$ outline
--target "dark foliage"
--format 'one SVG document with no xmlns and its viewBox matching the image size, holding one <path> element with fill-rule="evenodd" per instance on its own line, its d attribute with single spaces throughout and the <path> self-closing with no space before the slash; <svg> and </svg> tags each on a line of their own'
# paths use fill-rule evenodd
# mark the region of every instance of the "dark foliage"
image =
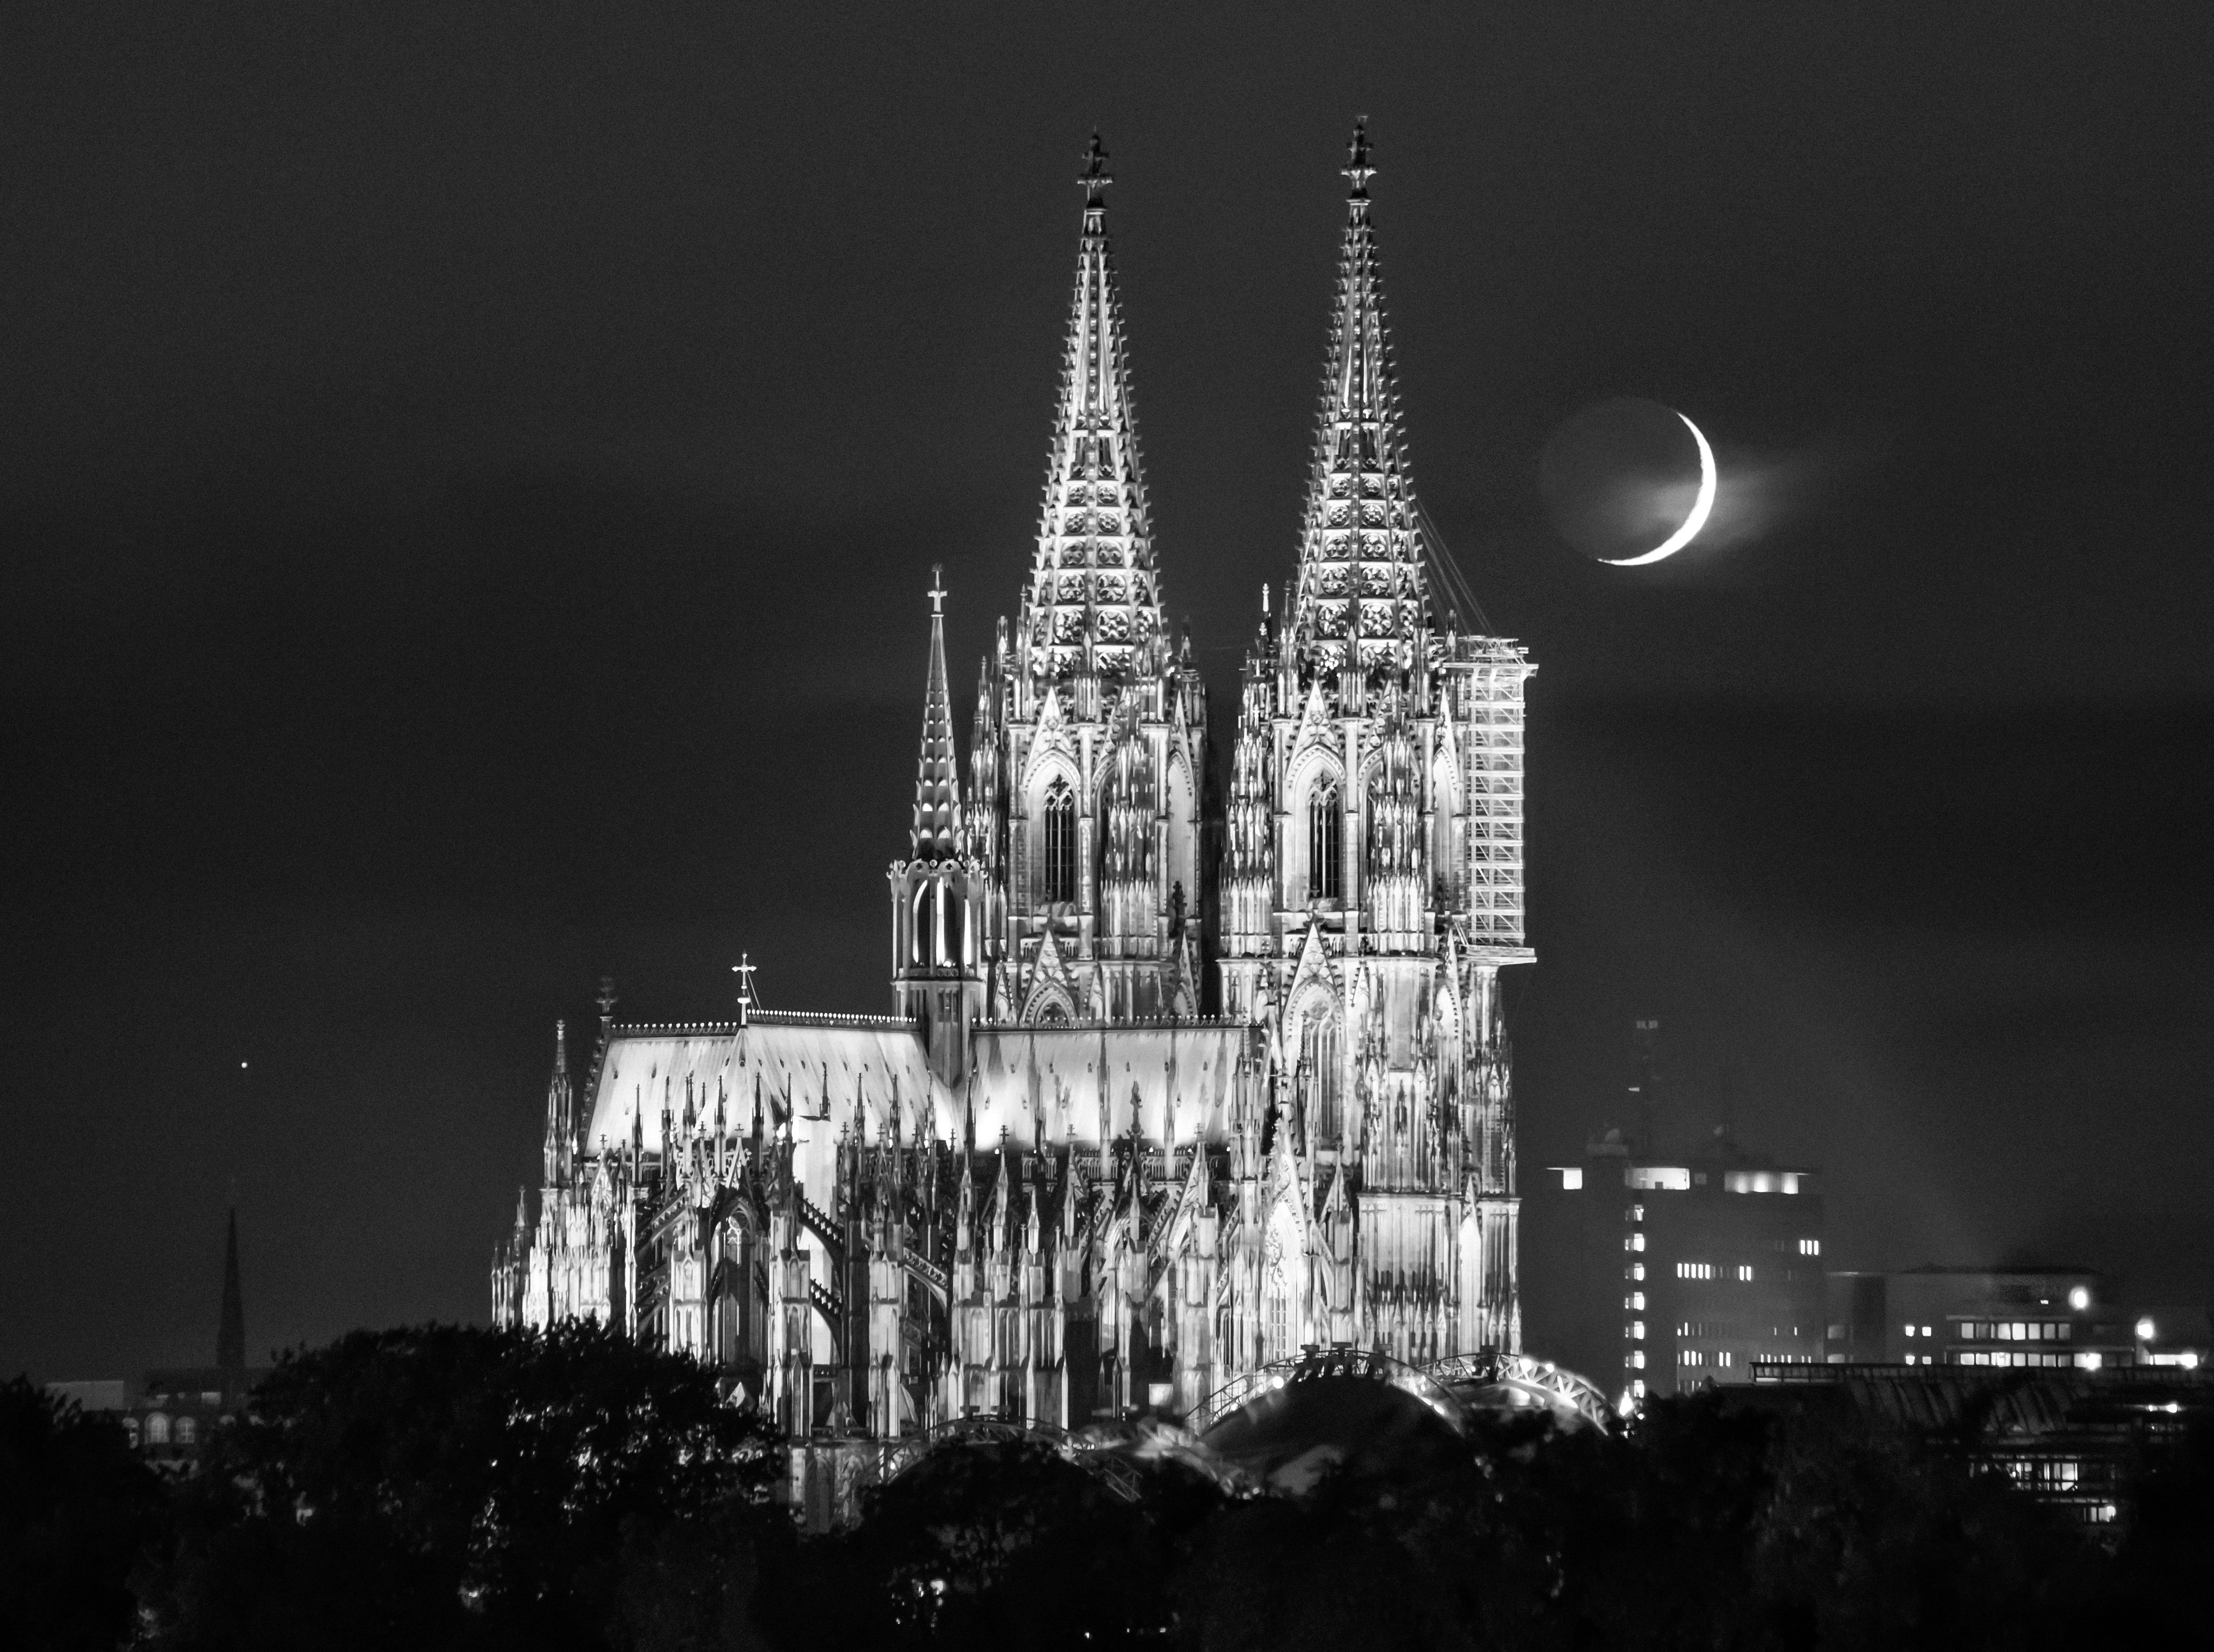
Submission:
<svg viewBox="0 0 2214 1652">
<path fill-rule="evenodd" d="M 2101 1616 L 2119 1642 L 2145 1645 L 2214 1644 L 2214 1612 L 2205 1580 L 2214 1574 L 2214 1423 L 2202 1422 L 2173 1447 L 2141 1453 L 2128 1496 L 2133 1512 L 2110 1572 L 2101 1578 Z"/>
<path fill-rule="evenodd" d="M 1096 1472 L 1034 1444 L 976 1443 L 941 1450 L 869 1495 L 854 1530 L 803 1539 L 771 1499 L 782 1450 L 697 1367 L 583 1326 L 540 1335 L 434 1328 L 360 1336 L 286 1358 L 193 1480 L 163 1496 L 113 1429 L 18 1382 L 0 1392 L 0 1619 L 29 1647 L 114 1647 L 133 1633 L 172 1649 L 524 1648 L 618 1652 L 769 1652 L 773 1649 L 1148 1645 L 1210 1652 L 1355 1646 L 1528 1652 L 2026 1648 L 2197 1643 L 2207 1637 L 2203 1576 L 2214 1559 L 2214 1432 L 2144 1453 L 2128 1499 L 2135 1514 L 2106 1546 L 2064 1527 L 1956 1440 L 1928 1441 L 1846 1411 L 1763 1415 L 1707 1398 L 1654 1403 L 1625 1433 L 1559 1435 L 1540 1420 L 1500 1423 L 1462 1447 L 1324 1478 L 1306 1496 L 1237 1499 L 1180 1467 L 1146 1471 L 1135 1501 Z"/>
<path fill-rule="evenodd" d="M 150 1570 L 149 1588 L 164 1645 L 181 1649 L 442 1646 L 595 1649 L 615 1643 L 689 1644 L 625 1573 L 697 1570 L 715 1579 L 691 1588 L 693 1619 L 719 1626 L 741 1567 L 706 1564 L 744 1552 L 740 1529 L 762 1525 L 775 1462 L 756 1420 L 725 1403 L 708 1372 L 590 1325 L 570 1325 L 545 1334 L 437 1327 L 352 1335 L 321 1349 L 288 1355 L 257 1391 L 250 1418 L 223 1432 L 180 1502 L 170 1548 Z"/>
<path fill-rule="evenodd" d="M 128 1579 L 141 1545 L 153 1534 L 160 1510 L 159 1482 L 135 1454 L 117 1422 L 55 1398 L 20 1376 L 0 1388 L 0 1627 L 12 1644 L 40 1649 L 103 1649 L 115 1647 L 131 1630 L 137 1605 Z"/>
<path fill-rule="evenodd" d="M 1181 1643 L 1210 1652 L 1360 1643 L 1445 1649 L 1990 1648 L 2046 1644 L 2061 1623 L 2083 1623 L 2097 1552 L 2002 1480 L 1878 1425 L 1728 1413 L 1710 1400 L 1656 1403 L 1626 1435 L 1550 1435 L 1540 1423 L 1519 1423 L 1490 1431 L 1474 1451 L 1386 1486 L 1339 1478 L 1300 1504 L 1269 1500 L 1227 1508 L 1200 1533 L 1176 1582 Z"/>
<path fill-rule="evenodd" d="M 852 1535 L 818 1545 L 807 1572 L 813 1588 L 782 1594 L 776 1621 L 787 1644 L 799 1645 L 825 1631 L 831 1643 L 1080 1648 L 1146 1638 L 1156 1644 L 1170 1624 L 1165 1582 L 1174 1567 L 1173 1538 L 1211 1499 L 1171 1471 L 1159 1472 L 1157 1496 L 1144 1508 L 1125 1501 L 1092 1473 L 1041 1446 L 1001 1442 L 940 1452 L 868 1496 L 865 1520 Z M 833 1615 L 827 1625 L 818 1618 L 827 1600 Z"/>
</svg>

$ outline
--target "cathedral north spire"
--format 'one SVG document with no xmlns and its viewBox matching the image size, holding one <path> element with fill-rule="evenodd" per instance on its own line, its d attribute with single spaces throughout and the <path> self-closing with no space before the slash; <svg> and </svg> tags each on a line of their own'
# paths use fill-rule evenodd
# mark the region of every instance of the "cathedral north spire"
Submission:
<svg viewBox="0 0 2214 1652">
<path fill-rule="evenodd" d="M 959 833 L 959 785 L 944 639 L 942 568 L 934 567 L 931 597 L 931 639 L 926 690 L 926 702 L 910 848 L 914 858 L 931 860 L 949 859 L 957 853 Z"/>
<path fill-rule="evenodd" d="M 1078 262 L 1049 470 L 1031 582 L 1024 603 L 1017 645 L 1025 673 L 1055 682 L 1084 673 L 1115 683 L 1143 669 L 1140 650 L 1163 628 L 1117 289 L 1105 225 L 1106 152 L 1095 132 L 1079 181 L 1086 192 Z"/>
<path fill-rule="evenodd" d="M 1367 678 L 1404 663 L 1428 614 L 1418 512 L 1404 451 L 1367 184 L 1374 174 L 1363 116 L 1349 146 L 1347 221 L 1341 251 L 1292 616 L 1307 674 L 1333 672 L 1354 666 Z"/>
</svg>

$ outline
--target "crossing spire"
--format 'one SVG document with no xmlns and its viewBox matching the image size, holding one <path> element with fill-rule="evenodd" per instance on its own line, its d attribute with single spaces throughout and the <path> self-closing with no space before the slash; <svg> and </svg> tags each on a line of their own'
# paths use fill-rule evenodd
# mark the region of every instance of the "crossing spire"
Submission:
<svg viewBox="0 0 2214 1652">
<path fill-rule="evenodd" d="M 949 859 L 957 854 L 959 836 L 959 784 L 944 639 L 942 566 L 933 569 L 930 652 L 911 843 L 913 858 L 933 860 Z"/>
<path fill-rule="evenodd" d="M 1164 627 L 1135 426 L 1118 291 L 1105 225 L 1106 152 L 1095 132 L 1079 181 L 1086 193 L 1075 284 L 1032 578 L 1024 601 L 1017 646 L 1027 672 L 1057 681 L 1089 668 L 1106 682 L 1125 681 L 1142 668 L 1144 645 Z"/>
<path fill-rule="evenodd" d="M 1352 665 L 1371 678 L 1403 661 L 1428 616 L 1428 593 L 1418 509 L 1404 453 L 1367 186 L 1374 174 L 1363 116 L 1349 146 L 1349 196 L 1292 612 L 1306 673 L 1334 672 Z"/>
</svg>

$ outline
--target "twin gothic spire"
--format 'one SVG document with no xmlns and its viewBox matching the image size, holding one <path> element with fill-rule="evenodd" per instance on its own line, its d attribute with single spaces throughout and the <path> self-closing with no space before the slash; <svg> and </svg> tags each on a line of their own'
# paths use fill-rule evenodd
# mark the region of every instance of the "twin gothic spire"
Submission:
<svg viewBox="0 0 2214 1652">
<path fill-rule="evenodd" d="M 1080 181 L 1086 194 L 1075 285 L 1032 576 L 1022 608 L 1015 646 L 1026 674 L 1054 682 L 1091 672 L 1104 682 L 1126 682 L 1145 670 L 1147 646 L 1165 631 L 1135 427 L 1120 303 L 1105 225 L 1106 154 L 1095 132 Z"/>
<path fill-rule="evenodd" d="M 1018 671 L 1043 684 L 1086 675 L 1118 684 L 1142 676 L 1165 657 L 1165 630 L 1138 443 L 1120 303 L 1105 225 L 1106 153 L 1095 132 L 1079 182 L 1086 193 L 1076 277 L 1032 576 L 1023 601 L 1014 646 Z M 1404 451 L 1367 184 L 1373 174 L 1363 116 L 1349 146 L 1349 194 L 1300 552 L 1287 620 L 1306 675 L 1355 669 L 1372 677 L 1409 664 L 1429 620 L 1421 517 Z M 943 859 L 960 852 L 959 788 L 944 658 L 942 590 L 933 586 L 930 665 L 912 839 L 914 855 Z"/>
<path fill-rule="evenodd" d="M 1375 169 L 1369 161 L 1364 116 L 1349 145 L 1348 219 L 1342 246 L 1291 620 L 1306 664 L 1323 671 L 1356 667 L 1367 676 L 1405 664 L 1428 615 L 1421 524 L 1400 431 L 1397 392 L 1367 186 Z"/>
</svg>

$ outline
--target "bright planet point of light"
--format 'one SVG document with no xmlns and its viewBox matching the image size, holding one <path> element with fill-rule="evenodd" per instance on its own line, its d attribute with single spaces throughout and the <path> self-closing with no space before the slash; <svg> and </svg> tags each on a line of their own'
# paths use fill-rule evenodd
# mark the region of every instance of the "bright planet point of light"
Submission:
<svg viewBox="0 0 2214 1652">
<path fill-rule="evenodd" d="M 1679 411 L 1677 414 L 1697 443 L 1700 462 L 1700 481 L 1692 508 L 1681 525 L 1658 547 L 1638 556 L 1626 559 L 1599 559 L 1609 566 L 1627 567 L 1654 564 L 1687 546 L 1705 523 L 1715 503 L 1717 474 L 1712 451 L 1705 437 L 1694 423 Z"/>
</svg>

